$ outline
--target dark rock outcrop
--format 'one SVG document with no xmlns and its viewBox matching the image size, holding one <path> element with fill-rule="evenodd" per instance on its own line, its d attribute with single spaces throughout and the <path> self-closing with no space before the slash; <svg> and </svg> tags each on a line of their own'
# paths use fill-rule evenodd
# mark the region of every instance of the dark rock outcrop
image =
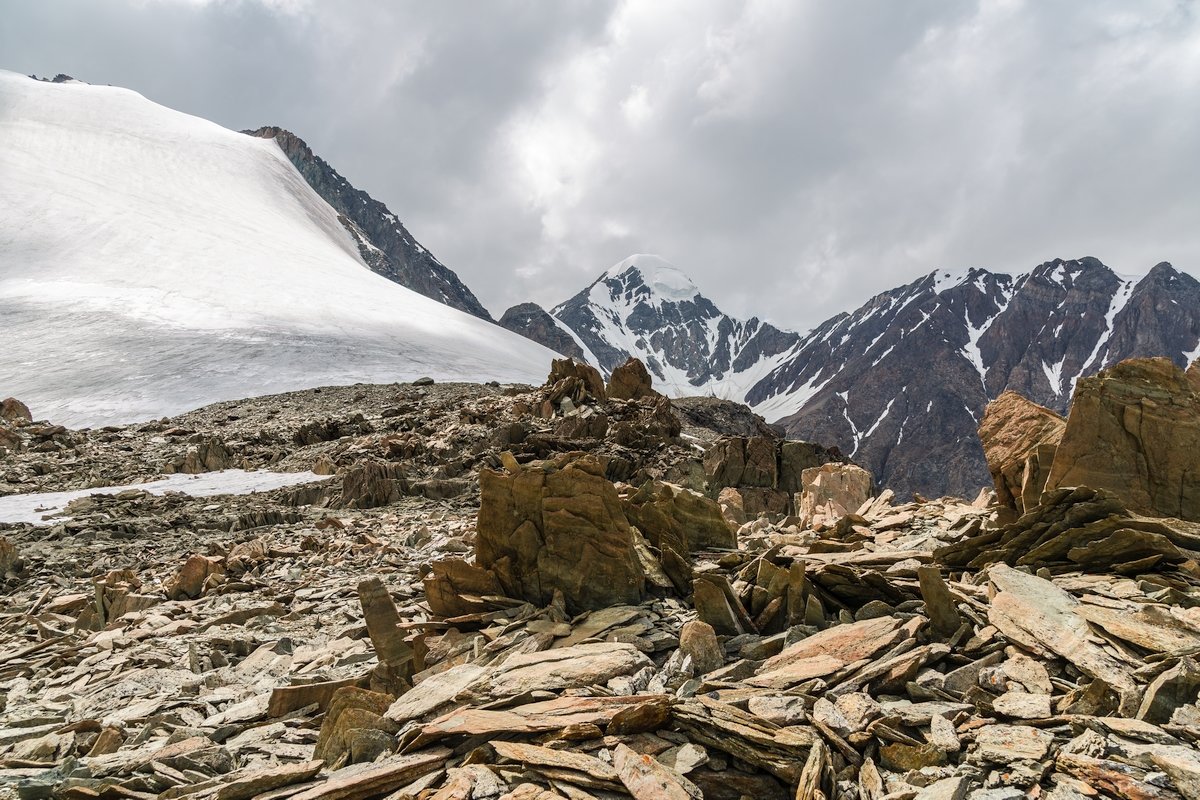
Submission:
<svg viewBox="0 0 1200 800">
<path fill-rule="evenodd" d="M 369 267 L 378 274 L 430 298 L 490 322 L 492 317 L 458 276 L 418 243 L 396 216 L 386 206 L 352 185 L 325 161 L 315 154 L 303 140 L 287 130 L 272 125 L 243 133 L 261 138 L 274 139 L 309 184 L 339 215 L 339 219 L 358 244 L 360 254 Z"/>
<path fill-rule="evenodd" d="M 532 302 L 516 305 L 506 310 L 499 320 L 499 325 L 534 341 L 556 352 L 581 362 L 588 361 L 583 350 L 567 331 L 563 325 L 537 304 Z"/>
</svg>

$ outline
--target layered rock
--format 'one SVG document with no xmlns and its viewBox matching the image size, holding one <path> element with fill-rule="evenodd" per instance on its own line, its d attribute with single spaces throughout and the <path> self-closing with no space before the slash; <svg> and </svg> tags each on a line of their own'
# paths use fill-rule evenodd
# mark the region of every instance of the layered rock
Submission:
<svg viewBox="0 0 1200 800">
<path fill-rule="evenodd" d="M 772 437 L 758 436 L 754 437 L 727 437 L 718 441 L 704 453 L 704 467 L 709 493 L 722 501 L 735 516 L 754 517 L 761 512 L 782 513 L 795 510 L 792 497 L 802 490 L 804 470 L 841 460 L 839 452 L 812 443 L 780 440 Z"/>
<path fill-rule="evenodd" d="M 1007 391 L 988 405 L 978 431 L 995 487 L 998 504 L 1020 514 L 1036 505 L 1048 479 L 1055 452 L 1067 424 L 1060 415 L 1013 392 Z"/>
<path fill-rule="evenodd" d="M 613 484 L 605 478 L 605 466 L 597 457 L 570 452 L 548 461 L 504 471 L 484 469 L 480 474 L 481 502 L 477 526 L 476 557 L 478 566 L 493 571 L 508 595 L 543 604 L 550 602 L 556 590 L 562 593 L 570 608 L 582 610 L 641 601 L 645 581 L 634 543 L 634 534 Z"/>
<path fill-rule="evenodd" d="M 736 548 L 736 536 L 723 517 L 719 505 L 710 498 L 684 488 L 658 481 L 649 482 L 622 503 L 628 520 L 657 548 L 664 549 L 668 547 L 680 555 L 707 548 Z"/>
<path fill-rule="evenodd" d="M 832 463 L 805 470 L 803 474 L 804 488 L 796 501 L 797 513 L 810 525 L 829 524 L 855 512 L 871 498 L 873 490 L 873 478 L 868 471 L 856 465 Z"/>
<path fill-rule="evenodd" d="M 653 382 L 650 374 L 643 363 L 637 358 L 631 357 L 612 371 L 606 388 L 609 397 L 613 399 L 626 400 L 634 400 L 646 398 L 656 398 L 662 396 L 653 389 Z"/>
<path fill-rule="evenodd" d="M 1046 488 L 1085 486 L 1113 491 L 1132 512 L 1200 521 L 1200 369 L 1194 366 L 1186 372 L 1167 358 L 1127 360 L 1090 378 L 1080 380 Z"/>
</svg>

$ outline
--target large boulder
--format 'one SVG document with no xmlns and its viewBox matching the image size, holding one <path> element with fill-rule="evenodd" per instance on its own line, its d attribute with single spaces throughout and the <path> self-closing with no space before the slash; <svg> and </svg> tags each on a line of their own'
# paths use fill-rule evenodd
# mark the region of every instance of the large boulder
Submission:
<svg viewBox="0 0 1200 800">
<path fill-rule="evenodd" d="M 32 415 L 30 410 L 27 405 L 13 397 L 8 397 L 0 402 L 0 420 L 7 422 L 20 424 L 32 422 Z"/>
<path fill-rule="evenodd" d="M 627 361 L 615 368 L 611 374 L 607 387 L 608 396 L 613 399 L 630 400 L 662 396 L 652 388 L 652 378 L 642 361 L 631 356 Z"/>
<path fill-rule="evenodd" d="M 1091 377 L 1079 379 L 1063 436 L 1057 450 L 1046 488 L 1085 486 L 1113 491 L 1131 511 L 1144 514 L 1200 521 L 1200 367 L 1195 364 L 1186 372 L 1167 358 L 1127 359 Z"/>
<path fill-rule="evenodd" d="M 370 460 L 363 460 L 356 463 L 343 474 L 341 494 L 335 500 L 334 505 L 345 508 L 367 509 L 381 507 L 397 501 L 409 492 L 410 488 L 403 468 L 399 463 Z"/>
<path fill-rule="evenodd" d="M 20 560 L 18 552 L 15 545 L 8 539 L 4 536 L 0 536 L 0 581 L 2 581 L 6 573 L 15 569 Z"/>
<path fill-rule="evenodd" d="M 766 437 L 727 437 L 716 442 L 704 455 L 704 465 L 711 492 L 716 493 L 726 487 L 752 487 L 775 488 L 778 480 L 778 470 L 776 456 L 776 442 Z"/>
<path fill-rule="evenodd" d="M 510 461 L 508 471 L 482 470 L 480 474 L 481 501 L 476 542 L 476 564 L 493 572 L 508 595 L 541 604 L 549 603 L 556 589 L 561 591 L 570 610 L 577 611 L 641 602 L 645 579 L 635 546 L 635 536 L 614 485 L 605 478 L 605 465 L 596 456 L 567 452 L 551 460 L 520 466 Z"/>
<path fill-rule="evenodd" d="M 873 479 L 870 472 L 854 464 L 832 463 L 805 470 L 803 474 L 803 490 L 796 502 L 798 513 L 807 524 L 831 524 L 848 514 L 856 512 L 872 495 Z"/>
<path fill-rule="evenodd" d="M 998 504 L 1020 514 L 1036 505 L 1045 486 L 1056 451 L 1066 427 L 1066 421 L 1055 412 L 1037 404 L 1012 391 L 1007 391 L 988 404 L 979 426 L 978 432 L 995 486 Z"/>
<path fill-rule="evenodd" d="M 737 548 L 736 533 L 726 521 L 717 502 L 705 496 L 679 486 L 658 481 L 649 481 L 623 503 L 626 517 L 654 546 L 662 549 L 670 546 L 678 555 L 705 548 Z"/>
</svg>

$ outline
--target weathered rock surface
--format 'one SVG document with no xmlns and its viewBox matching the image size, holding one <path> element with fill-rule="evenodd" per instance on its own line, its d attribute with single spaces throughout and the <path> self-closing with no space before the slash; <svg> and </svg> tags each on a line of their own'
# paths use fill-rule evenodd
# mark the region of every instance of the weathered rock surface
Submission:
<svg viewBox="0 0 1200 800">
<path fill-rule="evenodd" d="M 639 359 L 631 357 L 611 371 L 607 387 L 608 396 L 613 399 L 629 400 L 660 397 L 661 395 L 653 389 L 652 380 L 650 373 Z"/>
<path fill-rule="evenodd" d="M 647 483 L 621 503 L 626 517 L 656 548 L 663 549 L 669 547 L 681 555 L 703 548 L 736 548 L 736 534 L 724 518 L 719 505 L 710 498 L 682 487 L 658 481 Z"/>
<path fill-rule="evenodd" d="M 979 435 L 996 490 L 997 502 L 1021 514 L 1036 505 L 1046 485 L 1054 455 L 1066 426 L 1066 421 L 1056 413 L 1011 391 L 1007 391 L 988 404 L 979 426 Z"/>
<path fill-rule="evenodd" d="M 1133 512 L 1200 521 L 1200 368 L 1194 367 L 1187 372 L 1165 358 L 1127 360 L 1078 383 L 1062 441 L 1056 453 L 1046 488 L 1085 486 L 1115 492 Z"/>
<path fill-rule="evenodd" d="M 494 572 L 510 596 L 548 604 L 556 590 L 563 594 L 569 607 L 578 610 L 640 602 L 645 582 L 634 544 L 634 536 L 613 483 L 605 478 L 605 465 L 594 456 L 576 453 L 509 471 L 482 470 L 480 474 L 481 501 L 476 544 L 477 564 Z"/>
<path fill-rule="evenodd" d="M 26 404 L 17 399 L 9 396 L 0 402 L 0 420 L 11 423 L 32 423 L 33 419 L 31 411 Z"/>
<path fill-rule="evenodd" d="M 874 490 L 872 475 L 862 468 L 852 464 L 828 464 L 805 470 L 802 477 L 803 489 L 796 502 L 797 512 L 805 520 L 832 523 L 853 513 L 870 499 Z"/>
</svg>

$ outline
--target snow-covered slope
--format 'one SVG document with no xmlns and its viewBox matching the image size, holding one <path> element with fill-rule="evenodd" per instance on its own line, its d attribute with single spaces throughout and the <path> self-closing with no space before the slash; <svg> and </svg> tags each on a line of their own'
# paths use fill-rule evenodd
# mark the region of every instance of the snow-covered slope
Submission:
<svg viewBox="0 0 1200 800">
<path fill-rule="evenodd" d="M 573 334 L 584 351 L 606 374 L 632 355 L 642 360 L 653 374 L 658 388 L 672 395 L 708 395 L 741 400 L 747 387 L 780 365 L 782 356 L 799 338 L 754 318 L 745 322 L 725 315 L 701 293 L 688 276 L 657 255 L 632 255 L 605 271 L 591 286 L 549 312 Z"/>
<path fill-rule="evenodd" d="M 5 338 L 0 353 L 0 394 L 22 397 L 40 417 L 73 424 L 126 421 L 173 413 L 222 399 L 336 383 L 399 381 L 426 375 L 441 379 L 541 381 L 554 354 L 528 340 L 417 294 L 370 271 L 334 211 L 308 185 L 274 141 L 250 137 L 155 104 L 129 90 L 74 83 L 52 84 L 0 71 L 0 312 Z"/>
</svg>

